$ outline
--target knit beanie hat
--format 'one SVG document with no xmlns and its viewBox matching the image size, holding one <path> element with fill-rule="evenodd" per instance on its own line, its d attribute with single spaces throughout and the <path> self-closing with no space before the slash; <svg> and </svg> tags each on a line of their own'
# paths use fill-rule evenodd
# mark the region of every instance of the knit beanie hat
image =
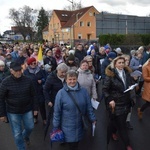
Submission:
<svg viewBox="0 0 150 150">
<path fill-rule="evenodd" d="M 75 56 L 71 53 L 68 57 L 68 60 L 70 60 L 74 61 L 75 60 Z"/>
<path fill-rule="evenodd" d="M 5 66 L 5 64 L 1 59 L 0 62 L 0 66 Z"/>
<path fill-rule="evenodd" d="M 31 57 L 27 59 L 27 64 L 29 65 L 33 62 L 35 62 L 37 60 L 33 57 Z"/>
<path fill-rule="evenodd" d="M 113 59 L 117 57 L 115 52 L 109 52 L 107 56 L 109 57 L 107 58 L 112 58 Z"/>
</svg>

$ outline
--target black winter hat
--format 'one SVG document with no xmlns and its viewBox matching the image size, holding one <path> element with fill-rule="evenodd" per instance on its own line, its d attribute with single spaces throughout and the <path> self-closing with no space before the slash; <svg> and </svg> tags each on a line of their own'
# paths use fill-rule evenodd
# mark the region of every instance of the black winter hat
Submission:
<svg viewBox="0 0 150 150">
<path fill-rule="evenodd" d="M 68 57 L 68 60 L 70 60 L 74 61 L 75 60 L 75 56 L 71 53 Z"/>
</svg>

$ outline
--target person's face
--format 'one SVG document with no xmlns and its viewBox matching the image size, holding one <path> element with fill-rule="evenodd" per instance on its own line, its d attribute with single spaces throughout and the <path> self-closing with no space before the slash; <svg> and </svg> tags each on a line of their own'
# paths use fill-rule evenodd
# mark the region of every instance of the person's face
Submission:
<svg viewBox="0 0 150 150">
<path fill-rule="evenodd" d="M 0 66 L 0 71 L 4 71 L 5 66 L 3 65 Z"/>
<path fill-rule="evenodd" d="M 125 65 L 128 66 L 129 66 L 130 58 L 129 57 L 125 57 Z"/>
<path fill-rule="evenodd" d="M 38 51 L 34 51 L 34 55 L 38 55 Z"/>
<path fill-rule="evenodd" d="M 66 71 L 60 69 L 58 70 L 57 71 L 57 76 L 61 78 L 64 78 L 66 74 Z"/>
<path fill-rule="evenodd" d="M 12 73 L 15 78 L 20 78 L 22 75 L 22 70 L 14 71 L 16 70 L 11 69 L 10 72 L 11 70 L 11 75 Z"/>
<path fill-rule="evenodd" d="M 83 49 L 82 45 L 78 45 L 77 48 L 78 50 L 82 50 Z"/>
<path fill-rule="evenodd" d="M 35 60 L 34 62 L 32 62 L 29 66 L 32 68 L 36 68 L 37 64 Z"/>
<path fill-rule="evenodd" d="M 101 55 L 105 55 L 105 50 L 104 49 L 100 49 L 99 52 Z"/>
<path fill-rule="evenodd" d="M 94 56 L 95 54 L 95 50 L 91 50 L 91 55 Z"/>
<path fill-rule="evenodd" d="M 136 56 L 140 59 L 142 58 L 142 54 L 140 53 Z"/>
<path fill-rule="evenodd" d="M 73 76 L 74 77 L 67 76 L 66 81 L 67 85 L 73 87 L 76 85 L 77 81 L 77 77 Z"/>
<path fill-rule="evenodd" d="M 50 50 L 45 54 L 48 56 L 52 56 L 52 51 Z"/>
<path fill-rule="evenodd" d="M 125 63 L 123 59 L 118 59 L 116 62 L 115 67 L 120 70 L 121 70 L 125 67 Z"/>
<path fill-rule="evenodd" d="M 86 62 L 85 62 L 81 64 L 80 68 L 83 70 L 88 70 L 89 66 Z"/>
<path fill-rule="evenodd" d="M 90 66 L 94 65 L 92 63 L 92 59 L 88 59 L 90 60 L 86 60 L 88 61 L 88 65 Z"/>
<path fill-rule="evenodd" d="M 72 60 L 68 60 L 69 65 L 70 64 L 73 64 L 74 61 Z"/>
</svg>

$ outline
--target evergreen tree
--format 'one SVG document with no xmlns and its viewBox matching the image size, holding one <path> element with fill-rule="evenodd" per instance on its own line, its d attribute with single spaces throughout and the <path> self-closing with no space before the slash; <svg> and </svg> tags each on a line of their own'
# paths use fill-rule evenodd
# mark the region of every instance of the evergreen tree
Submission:
<svg viewBox="0 0 150 150">
<path fill-rule="evenodd" d="M 42 40 L 42 30 L 47 26 L 49 21 L 48 17 L 48 13 L 43 9 L 43 6 L 39 12 L 38 17 L 36 24 L 37 28 L 37 36 L 39 37 L 36 37 L 40 40 Z"/>
</svg>

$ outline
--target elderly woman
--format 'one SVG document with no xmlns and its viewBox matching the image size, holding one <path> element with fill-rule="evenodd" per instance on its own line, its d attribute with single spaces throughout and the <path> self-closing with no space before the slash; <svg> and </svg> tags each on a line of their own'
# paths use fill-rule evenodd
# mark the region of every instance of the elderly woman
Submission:
<svg viewBox="0 0 150 150">
<path fill-rule="evenodd" d="M 96 99 L 97 99 L 96 83 L 95 82 L 93 75 L 89 69 L 89 64 L 87 60 L 82 60 L 80 63 L 80 68 L 78 70 L 79 75 L 78 76 L 78 81 L 82 87 L 86 88 L 91 98 Z"/>
<path fill-rule="evenodd" d="M 149 93 L 150 85 L 150 73 L 149 75 L 150 71 L 150 59 L 148 59 L 146 63 L 143 65 L 142 69 L 142 73 L 144 81 L 144 85 L 143 86 L 144 90 L 142 92 L 142 98 L 145 102 L 146 100 L 145 104 L 143 104 L 141 108 L 138 108 L 138 115 L 139 119 L 142 119 L 143 113 L 143 112 L 146 108 L 150 106 L 150 91 Z"/>
<path fill-rule="evenodd" d="M 78 142 L 82 140 L 84 132 L 83 127 L 81 116 L 81 113 L 84 114 L 82 115 L 87 115 L 90 121 L 94 124 L 96 123 L 96 118 L 94 112 L 93 114 L 93 109 L 91 105 L 90 98 L 85 88 L 82 88 L 78 82 L 77 83 L 78 75 L 74 70 L 71 70 L 66 73 L 66 79 L 65 77 L 66 83 L 62 89 L 60 90 L 56 96 L 55 104 L 54 108 L 54 112 L 53 123 L 54 128 L 61 128 L 61 129 L 64 133 L 65 137 L 65 141 L 69 146 L 69 150 L 78 150 Z M 78 105 L 81 111 L 82 112 L 80 113 L 77 107 L 74 102 L 72 97 L 74 97 L 74 99 Z M 72 96 L 69 95 L 71 94 Z"/>
<path fill-rule="evenodd" d="M 109 143 L 110 136 L 112 135 L 114 127 L 116 127 L 124 144 L 126 148 L 126 150 L 132 150 L 132 149 L 129 142 L 129 138 L 127 133 L 126 122 L 127 116 L 130 111 L 131 105 L 132 100 L 133 102 L 134 95 L 131 94 L 130 91 L 124 93 L 125 90 L 129 88 L 130 85 L 131 87 L 132 81 L 132 77 L 131 79 L 130 73 L 131 71 L 129 67 L 125 65 L 125 59 L 126 58 L 119 56 L 113 60 L 111 64 L 106 69 L 106 77 L 104 81 L 103 90 L 104 95 L 105 97 L 106 105 L 108 109 L 110 118 L 110 121 L 108 127 L 108 134 L 107 136 L 108 140 L 107 142 Z"/>
<path fill-rule="evenodd" d="M 38 66 L 35 58 L 33 57 L 27 59 L 27 63 L 28 67 L 25 69 L 24 74 L 25 75 L 27 76 L 33 81 L 35 90 L 36 92 L 36 97 L 39 103 L 39 107 L 40 111 L 43 121 L 43 125 L 47 124 L 46 123 L 46 116 L 45 101 L 43 91 L 43 84 L 45 83 L 46 77 L 42 69 Z M 37 122 L 38 115 L 36 114 L 34 114 L 34 123 L 38 123 Z"/>
</svg>

